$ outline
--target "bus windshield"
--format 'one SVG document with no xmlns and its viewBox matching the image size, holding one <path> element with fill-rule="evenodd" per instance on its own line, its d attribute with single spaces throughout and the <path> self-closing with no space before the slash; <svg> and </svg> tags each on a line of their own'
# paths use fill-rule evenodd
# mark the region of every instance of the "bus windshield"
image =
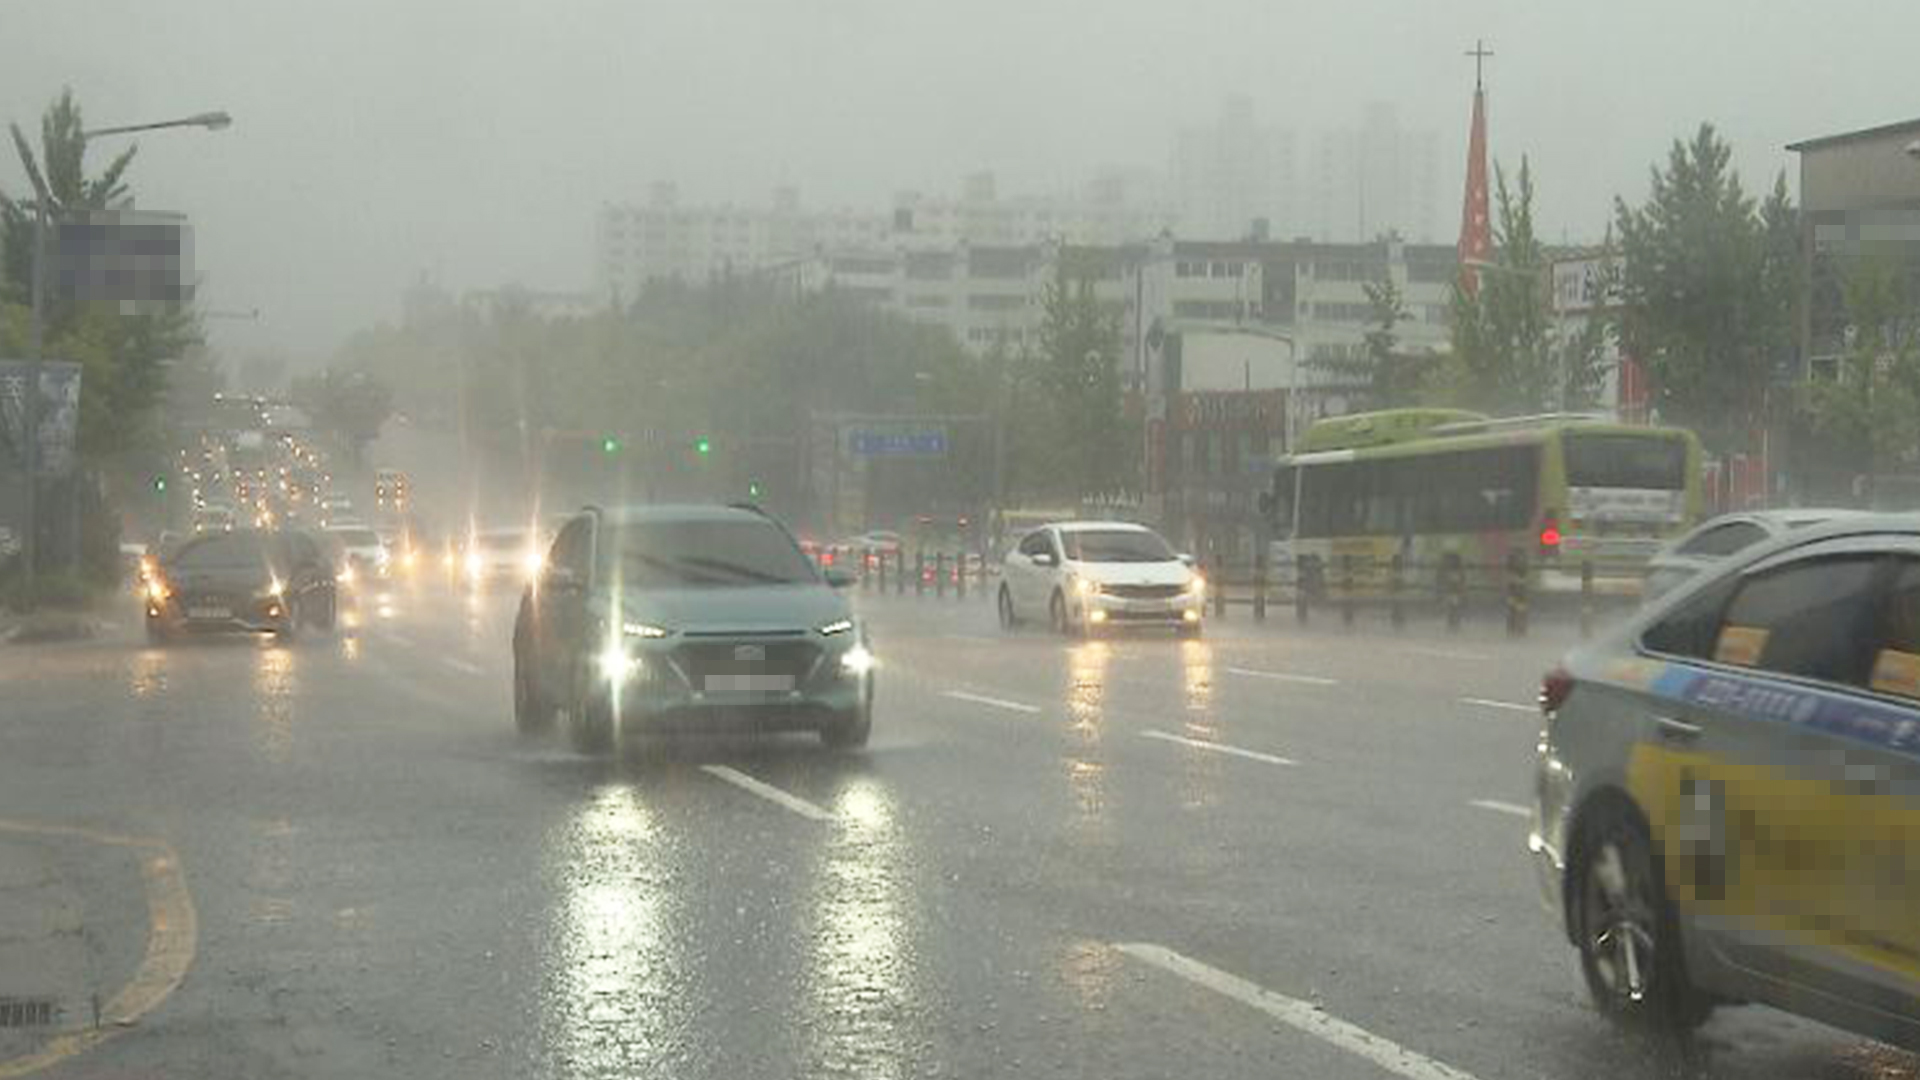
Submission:
<svg viewBox="0 0 1920 1080">
<path fill-rule="evenodd" d="M 1568 487 L 1586 487 L 1679 490 L 1685 486 L 1685 444 L 1674 438 L 1621 433 L 1617 434 L 1568 434 L 1564 445 L 1566 480 Z"/>
</svg>

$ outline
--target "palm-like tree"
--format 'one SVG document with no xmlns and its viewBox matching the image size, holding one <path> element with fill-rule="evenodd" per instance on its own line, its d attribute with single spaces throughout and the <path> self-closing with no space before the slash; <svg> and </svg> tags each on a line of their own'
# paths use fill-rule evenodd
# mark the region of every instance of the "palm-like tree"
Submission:
<svg viewBox="0 0 1920 1080">
<path fill-rule="evenodd" d="M 46 192 L 53 215 L 121 206 L 131 200 L 124 177 L 137 152 L 137 145 L 130 146 L 115 157 L 98 177 L 88 177 L 84 171 L 86 141 L 81 110 L 68 88 L 42 114 L 41 147 L 37 157 L 18 123 L 9 125 L 14 144 L 32 188 L 22 199 L 0 192 L 0 246 L 4 246 L 4 262 L 0 264 L 0 288 L 15 298 L 24 297 L 30 288 L 32 221 L 30 202 Z"/>
</svg>

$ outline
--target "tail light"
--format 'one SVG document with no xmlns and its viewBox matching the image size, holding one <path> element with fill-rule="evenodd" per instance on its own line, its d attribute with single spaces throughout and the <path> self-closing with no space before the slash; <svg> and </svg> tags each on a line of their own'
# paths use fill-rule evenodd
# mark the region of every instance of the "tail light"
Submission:
<svg viewBox="0 0 1920 1080">
<path fill-rule="evenodd" d="M 1551 715 L 1561 708 L 1570 696 L 1576 684 L 1571 674 L 1563 667 L 1556 667 L 1543 677 L 1538 696 L 1538 703 L 1543 715 Z"/>
<path fill-rule="evenodd" d="M 1563 539 L 1562 533 L 1555 516 L 1550 514 L 1544 518 L 1539 535 L 1540 546 L 1550 552 L 1557 551 Z"/>
</svg>

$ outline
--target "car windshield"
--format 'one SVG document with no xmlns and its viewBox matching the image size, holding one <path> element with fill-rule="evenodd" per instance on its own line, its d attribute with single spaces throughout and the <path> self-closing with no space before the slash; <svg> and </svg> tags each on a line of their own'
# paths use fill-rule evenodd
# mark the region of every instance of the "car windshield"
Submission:
<svg viewBox="0 0 1920 1080">
<path fill-rule="evenodd" d="M 1061 536 L 1067 558 L 1075 561 L 1099 563 L 1104 562 L 1166 562 L 1176 558 L 1176 554 L 1160 536 L 1152 532 L 1140 530 L 1076 530 L 1062 530 Z"/>
<path fill-rule="evenodd" d="M 718 521 L 653 522 L 624 525 L 615 531 L 604 562 L 625 586 L 636 588 L 717 588 L 777 584 L 802 584 L 819 580 L 812 566 L 787 534 L 771 524 L 758 521 Z"/>
<path fill-rule="evenodd" d="M 168 561 L 168 567 L 177 572 L 209 571 L 267 567 L 271 565 L 272 550 L 266 537 L 243 533 L 217 535 L 192 541 L 182 547 Z"/>
</svg>

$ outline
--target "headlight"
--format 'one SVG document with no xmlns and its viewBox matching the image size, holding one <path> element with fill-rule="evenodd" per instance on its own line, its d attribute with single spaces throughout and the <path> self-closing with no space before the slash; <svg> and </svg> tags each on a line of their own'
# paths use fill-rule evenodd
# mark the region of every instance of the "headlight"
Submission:
<svg viewBox="0 0 1920 1080">
<path fill-rule="evenodd" d="M 164 581 L 156 577 L 147 582 L 147 595 L 154 602 L 162 602 L 168 599 L 170 595 L 170 591 Z"/>
<path fill-rule="evenodd" d="M 1103 591 L 1100 583 L 1084 578 L 1077 580 L 1076 586 L 1081 596 L 1093 596 L 1098 595 Z"/>
<path fill-rule="evenodd" d="M 871 671 L 876 665 L 875 657 L 864 644 L 856 644 L 841 655 L 841 667 L 844 672 L 853 675 L 863 675 Z"/>
<path fill-rule="evenodd" d="M 531 578 L 539 575 L 544 565 L 544 556 L 539 551 L 529 551 L 524 558 L 523 563 L 526 574 Z"/>
<path fill-rule="evenodd" d="M 818 633 L 824 636 L 832 636 L 848 632 L 854 629 L 855 625 L 851 619 L 843 618 L 829 622 L 818 627 Z"/>
<path fill-rule="evenodd" d="M 1191 576 L 1186 590 L 1190 595 L 1199 596 L 1204 596 L 1206 589 L 1206 581 L 1202 575 L 1196 573 Z"/>
<path fill-rule="evenodd" d="M 351 585 L 354 581 L 355 577 L 354 571 L 351 564 L 347 564 L 337 573 L 336 579 L 339 583 Z"/>
<path fill-rule="evenodd" d="M 484 568 L 483 561 L 478 553 L 469 553 L 465 560 L 465 568 L 468 575 L 475 578 L 480 577 Z"/>
<path fill-rule="evenodd" d="M 284 592 L 284 583 L 276 577 L 271 578 L 266 591 L 268 596 L 278 598 L 282 596 Z"/>
<path fill-rule="evenodd" d="M 622 624 L 623 633 L 627 636 L 646 639 L 658 639 L 667 637 L 671 632 L 667 629 L 656 625 L 640 622 L 629 621 Z"/>
<path fill-rule="evenodd" d="M 632 675 L 639 666 L 638 661 L 627 653 L 622 642 L 616 641 L 609 643 L 598 656 L 598 664 L 601 672 L 608 680 L 621 681 Z"/>
</svg>

